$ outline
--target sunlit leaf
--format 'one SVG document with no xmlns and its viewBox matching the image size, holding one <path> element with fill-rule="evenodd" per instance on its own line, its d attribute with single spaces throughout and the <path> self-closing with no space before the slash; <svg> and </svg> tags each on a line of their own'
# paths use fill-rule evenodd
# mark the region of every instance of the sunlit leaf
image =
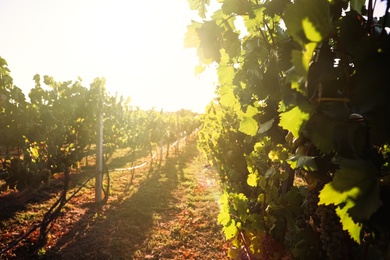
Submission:
<svg viewBox="0 0 390 260">
<path fill-rule="evenodd" d="M 235 74 L 234 70 L 235 69 L 231 66 L 222 65 L 217 68 L 218 79 L 219 77 L 219 83 L 222 85 L 229 84 L 227 85 L 232 85 Z"/>
<path fill-rule="evenodd" d="M 205 59 L 210 59 L 213 61 L 219 62 L 221 58 L 221 44 L 222 34 L 223 30 L 216 22 L 211 20 L 212 21 L 205 21 L 201 27 L 195 29 L 198 35 L 200 42 L 199 46 L 198 51 Z"/>
<path fill-rule="evenodd" d="M 233 206 L 236 211 L 241 218 L 241 220 L 245 221 L 249 211 L 248 208 L 248 198 L 242 193 L 238 193 L 240 194 L 235 194 L 232 199 L 233 199 Z"/>
<path fill-rule="evenodd" d="M 187 48 L 194 48 L 198 47 L 199 43 L 200 43 L 197 31 L 195 30 L 201 27 L 201 23 L 193 21 L 192 21 L 190 25 L 187 26 L 187 30 L 184 37 L 184 47 Z"/>
<path fill-rule="evenodd" d="M 297 139 L 299 136 L 299 132 L 303 123 L 308 120 L 309 117 L 309 113 L 303 111 L 297 106 L 292 109 L 286 112 L 280 114 L 280 121 L 279 126 L 280 126 L 284 129 L 290 131 Z"/>
<path fill-rule="evenodd" d="M 349 234 L 351 238 L 359 244 L 360 244 L 361 240 L 360 238 L 362 227 L 363 226 L 361 223 L 357 223 L 353 220 L 348 212 L 349 209 L 353 206 L 350 200 L 343 208 L 336 208 L 336 213 L 340 218 L 340 222 L 342 223 L 343 229 L 344 230 L 346 230 Z"/>
<path fill-rule="evenodd" d="M 309 19 L 308 17 L 307 17 L 302 20 L 302 26 L 307 39 L 313 42 L 320 42 L 322 39 L 321 35 L 316 29 L 313 25 L 313 24 Z"/>
<path fill-rule="evenodd" d="M 239 131 L 251 136 L 255 136 L 257 132 L 258 128 L 258 124 L 256 120 L 251 117 L 245 117 L 241 120 L 240 124 Z"/>
<path fill-rule="evenodd" d="M 194 74 L 196 76 L 202 73 L 206 68 L 206 66 L 201 65 L 203 64 L 199 64 L 195 67 Z"/>
<path fill-rule="evenodd" d="M 244 18 L 246 29 L 247 27 L 248 32 L 253 33 L 256 29 L 257 27 L 262 26 L 264 21 L 263 17 L 263 13 L 265 9 L 264 7 L 260 7 L 262 8 L 257 8 L 253 10 L 254 14 L 254 17 L 245 16 Z"/>
<path fill-rule="evenodd" d="M 259 110 L 258 112 L 258 109 L 251 105 L 250 105 L 248 106 L 247 107 L 247 111 L 246 109 L 245 116 L 248 117 L 252 117 L 257 114 L 258 114 Z"/>
<path fill-rule="evenodd" d="M 293 4 L 286 7 L 284 18 L 287 28 L 289 32 L 295 39 L 300 41 L 302 45 L 306 44 L 311 40 L 317 40 L 321 38 L 325 38 L 331 34 L 332 30 L 330 10 L 329 4 L 327 0 L 297 0 Z"/>
<path fill-rule="evenodd" d="M 255 172 L 253 173 L 248 174 L 247 180 L 247 184 L 252 187 L 257 187 L 259 179 L 258 176 L 259 175 Z"/>
<path fill-rule="evenodd" d="M 236 225 L 236 221 L 232 219 L 230 225 L 226 226 L 223 227 L 223 231 L 225 235 L 226 240 L 229 240 L 233 238 L 237 235 L 238 231 L 238 229 Z"/>
<path fill-rule="evenodd" d="M 206 16 L 207 10 L 207 6 L 210 5 L 210 0 L 187 0 L 189 4 L 191 10 L 197 10 L 200 17 L 205 18 Z"/>
<path fill-rule="evenodd" d="M 313 42 L 309 42 L 311 43 L 307 43 L 304 47 L 304 50 L 302 51 L 293 50 L 292 53 L 292 62 L 295 68 L 294 72 L 301 77 L 305 79 L 306 79 L 309 67 L 310 62 L 312 59 L 313 53 L 315 49 L 317 44 Z M 294 89 L 300 90 L 299 85 Z M 296 84 L 299 84 L 299 82 L 295 81 Z"/>
<path fill-rule="evenodd" d="M 239 107 L 239 104 L 237 99 L 234 93 L 232 86 L 226 85 L 220 87 L 218 92 L 220 97 L 220 104 L 226 107 L 233 107 L 231 108 Z"/>
<path fill-rule="evenodd" d="M 321 191 L 319 197 L 320 199 L 319 204 L 333 204 L 338 206 L 340 215 L 342 218 L 342 224 L 344 229 L 349 231 L 352 235 L 356 236 L 356 233 L 352 233 L 353 229 L 359 227 L 359 222 L 370 218 L 374 212 L 376 212 L 381 205 L 379 184 L 377 180 L 378 173 L 378 169 L 369 162 L 361 160 L 356 160 L 344 159 L 339 161 L 340 167 L 336 172 L 332 182 L 328 183 Z M 340 214 L 344 214 L 348 213 L 347 217 Z"/>
</svg>

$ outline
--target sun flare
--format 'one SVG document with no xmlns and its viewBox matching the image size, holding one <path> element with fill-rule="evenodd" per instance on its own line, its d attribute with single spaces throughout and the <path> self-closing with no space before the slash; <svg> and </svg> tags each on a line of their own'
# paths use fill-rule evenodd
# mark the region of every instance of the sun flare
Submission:
<svg viewBox="0 0 390 260">
<path fill-rule="evenodd" d="M 191 18 L 191 12 L 186 1 L 158 1 L 151 3 L 141 1 L 136 4 L 126 1 L 109 2 L 105 1 L 74 1 L 59 2 L 40 0 L 33 3 L 17 1 L 1 8 L 0 22 L 8 25 L 1 35 L 2 45 L 0 55 L 7 60 L 16 85 L 22 89 L 27 97 L 29 90 L 35 85 L 32 79 L 35 74 L 52 76 L 56 81 L 76 80 L 80 76 L 83 80 L 83 84 L 87 86 L 97 77 L 105 77 L 107 81 L 106 88 L 112 94 L 117 94 L 131 97 L 133 105 L 146 109 L 154 107 L 169 110 L 176 110 L 183 108 L 201 112 L 213 96 L 215 76 L 213 72 L 206 73 L 199 78 L 195 77 L 194 70 L 198 62 L 195 50 L 183 49 L 184 34 Z"/>
</svg>

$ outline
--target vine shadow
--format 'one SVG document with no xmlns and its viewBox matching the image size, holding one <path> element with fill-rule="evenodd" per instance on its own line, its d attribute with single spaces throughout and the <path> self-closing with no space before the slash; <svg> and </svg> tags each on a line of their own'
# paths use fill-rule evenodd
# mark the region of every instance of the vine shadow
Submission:
<svg viewBox="0 0 390 260">
<path fill-rule="evenodd" d="M 46 252 L 45 258 L 50 259 L 69 259 L 73 258 L 82 259 L 133 259 L 135 253 L 140 250 L 145 246 L 145 242 L 150 235 L 152 229 L 157 217 L 172 206 L 176 202 L 172 193 L 177 187 L 179 181 L 180 175 L 184 176 L 183 169 L 187 166 L 191 153 L 186 152 L 179 157 L 168 158 L 164 166 L 157 171 L 153 172 L 150 177 L 141 182 L 132 195 L 120 202 L 113 203 L 104 216 L 99 216 L 99 209 L 90 208 L 68 233 L 59 239 L 55 246 Z"/>
</svg>

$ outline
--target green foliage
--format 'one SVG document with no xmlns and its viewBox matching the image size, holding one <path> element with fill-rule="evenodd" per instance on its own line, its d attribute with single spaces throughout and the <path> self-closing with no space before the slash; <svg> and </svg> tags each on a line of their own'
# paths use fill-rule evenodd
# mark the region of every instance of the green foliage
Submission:
<svg viewBox="0 0 390 260">
<path fill-rule="evenodd" d="M 198 146 L 215 166 L 219 168 L 223 187 L 226 191 L 222 198 L 219 222 L 224 228 L 225 235 L 236 249 L 229 250 L 232 257 L 241 254 L 240 248 L 248 249 L 252 259 L 290 258 L 309 259 L 322 259 L 325 252 L 322 246 L 328 245 L 318 231 L 325 227 L 315 210 L 319 204 L 334 206 L 342 227 L 347 232 L 344 241 L 350 255 L 341 257 L 355 257 L 368 248 L 369 253 L 383 258 L 390 240 L 378 241 L 380 236 L 387 237 L 390 232 L 386 221 L 390 195 L 387 182 L 389 161 L 387 149 L 390 139 L 388 76 L 386 72 L 390 62 L 390 37 L 388 33 L 388 12 L 377 20 L 373 19 L 373 9 L 365 5 L 372 2 L 354 1 L 299 0 L 295 1 L 278 0 L 262 1 L 220 0 L 221 6 L 212 14 L 204 14 L 202 21 L 194 22 L 189 26 L 185 41 L 187 47 L 196 48 L 202 66 L 216 63 L 219 82 L 216 99 L 209 104 L 206 115 L 202 115 Z M 298 217 L 304 219 L 304 225 L 299 224 Z"/>
<path fill-rule="evenodd" d="M 191 133 L 200 125 L 196 114 L 190 111 L 182 110 L 172 113 L 158 112 L 154 110 L 144 111 L 136 107 L 131 106 L 129 98 L 108 95 L 105 89 L 105 78 L 96 78 L 89 88 L 83 87 L 81 79 L 74 81 L 56 82 L 52 77 L 45 75 L 42 82 L 41 76 L 37 74 L 33 77 L 36 86 L 29 93 L 30 102 L 27 102 L 21 90 L 13 84 L 6 61 L 0 57 L 0 118 L 3 122 L 0 126 L 0 150 L 4 155 L 3 162 L 7 184 L 11 188 L 23 189 L 29 186 L 35 186 L 47 181 L 51 174 L 64 171 L 68 167 L 74 166 L 86 156 L 91 155 L 91 147 L 97 142 L 97 120 L 99 113 L 104 113 L 103 132 L 104 145 L 103 152 L 107 160 L 117 148 L 129 148 L 133 156 L 140 149 L 148 148 L 151 154 L 153 150 L 162 145 L 170 145 L 174 141 Z"/>
</svg>

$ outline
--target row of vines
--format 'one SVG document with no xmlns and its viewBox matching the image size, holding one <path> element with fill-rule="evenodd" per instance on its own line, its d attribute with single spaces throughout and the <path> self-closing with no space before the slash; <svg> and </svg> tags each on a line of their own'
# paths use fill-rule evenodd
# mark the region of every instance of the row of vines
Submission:
<svg viewBox="0 0 390 260">
<path fill-rule="evenodd" d="M 200 62 L 197 72 L 216 64 L 219 81 L 216 91 L 217 97 L 208 105 L 206 114 L 202 116 L 198 146 L 219 170 L 224 192 L 220 201 L 221 209 L 218 220 L 232 245 L 228 254 L 233 258 L 248 259 L 390 259 L 390 164 L 390 97 L 388 72 L 390 67 L 389 2 L 370 0 L 217 0 L 189 0 L 190 8 L 198 12 L 199 18 L 188 26 L 185 41 L 186 47 L 197 49 Z"/>
<path fill-rule="evenodd" d="M 97 141 L 98 124 L 97 120 L 100 107 L 104 116 L 103 129 L 104 146 L 103 151 L 106 161 L 117 148 L 128 148 L 135 160 L 137 151 L 147 149 L 151 155 L 159 148 L 163 146 L 168 146 L 178 139 L 195 130 L 198 126 L 198 120 L 195 113 L 185 110 L 174 112 L 157 111 L 153 109 L 145 111 L 131 105 L 129 98 L 114 96 L 109 95 L 105 88 L 105 78 L 98 78 L 88 87 L 83 86 L 81 78 L 75 81 L 57 82 L 51 77 L 45 75 L 42 80 L 39 74 L 34 76 L 35 86 L 28 95 L 28 101 L 20 88 L 14 85 L 9 69 L 5 60 L 0 57 L 0 178 L 3 182 L 2 189 L 13 189 L 22 190 L 28 187 L 37 187 L 42 183 L 48 181 L 53 174 L 64 171 L 70 167 L 76 167 L 88 157 L 94 155 Z"/>
</svg>

